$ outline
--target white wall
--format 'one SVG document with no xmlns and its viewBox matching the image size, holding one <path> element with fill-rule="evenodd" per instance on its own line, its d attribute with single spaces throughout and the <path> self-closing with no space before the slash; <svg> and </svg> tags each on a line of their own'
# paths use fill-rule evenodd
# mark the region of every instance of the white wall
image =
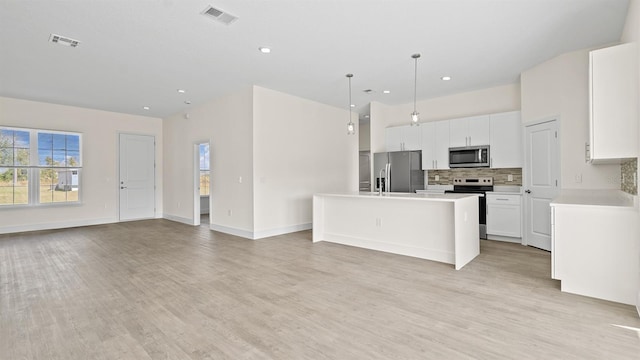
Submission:
<svg viewBox="0 0 640 360">
<path fill-rule="evenodd" d="M 419 101 L 416 105 L 417 110 L 420 114 L 420 122 L 426 122 L 509 111 L 520 110 L 520 85 L 516 83 L 447 96 Z M 371 148 L 373 153 L 385 151 L 384 136 L 384 128 L 389 127 L 410 124 L 410 114 L 413 110 L 413 103 L 395 106 L 390 106 L 378 103 L 372 103 L 371 110 Z"/>
<path fill-rule="evenodd" d="M 621 38 L 621 42 L 625 43 L 629 42 L 633 42 L 640 43 L 640 0 L 631 0 L 629 6 L 627 17 L 622 37 Z M 638 57 L 639 64 L 637 65 L 640 69 L 640 54 Z M 638 82 L 640 87 L 640 71 L 638 71 L 639 75 Z M 638 156 L 640 157 L 640 144 L 639 142 Z M 640 46 L 636 47 L 638 48 L 640 52 Z M 640 139 L 640 134 L 638 138 Z"/>
<path fill-rule="evenodd" d="M 318 192 L 332 192 L 357 191 L 358 179 L 358 137 L 346 135 L 347 111 L 260 87 L 254 86 L 193 108 L 189 112 L 189 120 L 180 113 L 164 120 L 165 146 L 165 218 L 193 224 L 194 180 L 193 143 L 210 140 L 211 162 L 211 198 L 210 220 L 212 229 L 250 238 L 258 238 L 310 228 L 312 220 L 312 194 Z"/>
<path fill-rule="evenodd" d="M 370 128 L 371 130 L 370 120 L 365 122 L 359 122 L 359 128 L 357 132 L 359 140 L 359 151 L 369 151 L 371 148 Z"/>
<path fill-rule="evenodd" d="M 522 73 L 521 78 L 522 108 L 522 120 L 525 125 L 539 121 L 543 119 L 558 118 L 560 127 L 561 187 L 571 189 L 593 189 L 597 188 L 606 189 L 620 189 L 620 165 L 592 165 L 585 162 L 585 145 L 589 137 L 589 102 L 588 77 L 589 61 L 588 50 L 580 50 L 558 56 Z M 581 175 L 582 181 L 576 183 L 576 175 Z"/>
<path fill-rule="evenodd" d="M 83 134 L 83 164 L 81 189 L 82 205 L 28 207 L 24 208 L 0 208 L 0 233 L 56 228 L 114 222 L 118 221 L 118 132 L 152 135 L 156 137 L 156 204 L 158 217 L 163 206 L 163 168 L 162 119 L 131 115 L 53 104 L 0 97 L 0 125 L 7 126 L 78 132 Z"/>
<path fill-rule="evenodd" d="M 310 228 L 312 220 L 312 197 L 313 193 L 358 191 L 358 136 L 347 135 L 346 126 L 348 118 L 347 110 L 326 105 L 272 90 L 255 86 L 254 90 L 253 105 L 253 119 L 254 200 L 255 238 Z M 357 118 L 354 123 L 358 124 Z"/>
<path fill-rule="evenodd" d="M 253 183 L 252 156 L 253 151 L 252 136 L 252 87 L 247 87 L 239 91 L 192 108 L 187 119 L 181 114 L 177 114 L 164 120 L 164 135 L 165 165 L 164 180 L 166 185 L 164 191 L 165 200 L 164 215 L 170 219 L 193 224 L 194 217 L 194 143 L 210 141 L 211 176 L 210 191 L 212 202 L 210 213 L 210 223 L 214 228 L 244 236 L 253 232 Z"/>
</svg>

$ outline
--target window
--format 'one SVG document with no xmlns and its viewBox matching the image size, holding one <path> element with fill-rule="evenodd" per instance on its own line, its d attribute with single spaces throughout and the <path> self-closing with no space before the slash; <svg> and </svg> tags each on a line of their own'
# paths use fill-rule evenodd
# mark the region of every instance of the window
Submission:
<svg viewBox="0 0 640 360">
<path fill-rule="evenodd" d="M 81 149 L 81 134 L 55 131 L 31 129 L 17 129 L 0 127 L 0 206 L 15 205 L 32 205 L 58 203 L 78 203 L 80 198 L 80 178 L 82 166 Z"/>
<path fill-rule="evenodd" d="M 29 174 L 28 168 L 30 161 L 30 132 L 24 131 L 0 128 L 0 205 L 9 204 L 28 204 Z"/>
<path fill-rule="evenodd" d="M 210 162 L 209 149 L 209 144 L 199 144 L 200 162 L 200 196 L 206 196 L 210 195 L 210 170 L 209 166 Z"/>
</svg>

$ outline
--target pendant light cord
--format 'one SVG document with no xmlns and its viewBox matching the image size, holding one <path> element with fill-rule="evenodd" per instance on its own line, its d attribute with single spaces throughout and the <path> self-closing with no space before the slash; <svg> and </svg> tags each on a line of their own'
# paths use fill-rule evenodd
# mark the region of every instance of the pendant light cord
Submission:
<svg viewBox="0 0 640 360">
<path fill-rule="evenodd" d="M 417 86 L 417 63 L 419 55 L 418 56 L 414 55 L 415 62 L 414 77 L 414 113 L 416 112 Z"/>
</svg>

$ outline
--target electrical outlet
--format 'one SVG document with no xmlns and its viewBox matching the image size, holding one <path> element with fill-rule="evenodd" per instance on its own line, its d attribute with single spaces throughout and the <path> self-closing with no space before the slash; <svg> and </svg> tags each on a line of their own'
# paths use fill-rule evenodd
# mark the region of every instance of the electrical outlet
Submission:
<svg viewBox="0 0 640 360">
<path fill-rule="evenodd" d="M 576 174 L 575 177 L 575 183 L 582 183 L 582 174 Z"/>
<path fill-rule="evenodd" d="M 242 183 L 242 179 L 243 180 L 241 175 L 240 177 L 239 175 L 238 182 L 238 183 Z"/>
<path fill-rule="evenodd" d="M 512 182 L 513 180 L 513 176 L 512 174 L 508 174 L 507 176 L 507 180 L 508 182 Z"/>
<path fill-rule="evenodd" d="M 439 181 L 440 179 L 439 175 L 435 175 L 435 181 Z"/>
</svg>

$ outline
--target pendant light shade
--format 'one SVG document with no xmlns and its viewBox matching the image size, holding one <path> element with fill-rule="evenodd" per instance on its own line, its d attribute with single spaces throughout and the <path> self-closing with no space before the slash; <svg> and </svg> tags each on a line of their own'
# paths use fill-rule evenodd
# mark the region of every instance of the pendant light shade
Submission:
<svg viewBox="0 0 640 360">
<path fill-rule="evenodd" d="M 355 125 L 352 121 L 352 112 L 351 108 L 352 106 L 351 97 L 352 93 L 351 88 L 351 79 L 353 76 L 353 74 L 346 74 L 347 79 L 348 77 L 349 89 L 349 97 L 348 110 L 349 120 L 347 124 L 347 134 L 350 135 L 354 135 L 355 133 Z"/>
<path fill-rule="evenodd" d="M 411 125 L 419 126 L 419 114 L 416 109 L 417 93 L 417 67 L 418 59 L 421 56 L 418 52 L 417 54 L 413 54 L 411 57 L 413 58 L 415 62 L 414 77 L 414 109 L 412 113 L 411 114 Z"/>
</svg>

